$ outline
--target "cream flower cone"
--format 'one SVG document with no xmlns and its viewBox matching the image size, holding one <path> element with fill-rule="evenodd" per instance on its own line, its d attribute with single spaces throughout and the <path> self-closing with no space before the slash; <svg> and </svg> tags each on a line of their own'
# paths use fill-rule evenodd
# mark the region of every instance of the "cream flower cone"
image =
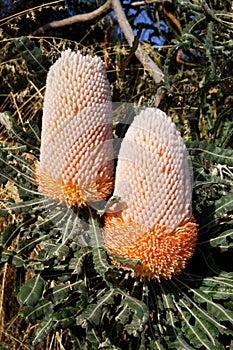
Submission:
<svg viewBox="0 0 233 350">
<path fill-rule="evenodd" d="M 114 196 L 119 197 L 119 202 L 113 205 L 105 216 L 104 240 L 108 250 L 123 257 L 138 260 L 136 265 L 127 265 L 135 270 L 137 274 L 158 279 L 162 277 L 169 278 L 174 274 L 179 272 L 184 268 L 187 261 L 193 255 L 197 237 L 197 226 L 192 215 L 192 184 L 186 148 L 180 134 L 171 120 L 166 114 L 158 109 L 148 108 L 135 117 L 124 138 L 121 145 L 116 172 Z"/>
<path fill-rule="evenodd" d="M 69 205 L 81 205 L 88 201 L 96 201 L 106 198 L 113 185 L 113 157 L 112 134 L 112 111 L 109 85 L 104 65 L 99 57 L 84 56 L 79 52 L 75 53 L 70 50 L 63 51 L 61 56 L 51 67 L 48 73 L 44 100 L 42 126 L 40 161 L 36 170 L 36 179 L 39 191 L 51 199 L 67 203 Z"/>
</svg>

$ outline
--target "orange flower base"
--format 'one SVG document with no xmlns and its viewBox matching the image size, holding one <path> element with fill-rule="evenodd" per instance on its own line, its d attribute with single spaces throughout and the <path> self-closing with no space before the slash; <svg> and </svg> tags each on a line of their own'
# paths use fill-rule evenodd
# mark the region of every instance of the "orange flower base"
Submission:
<svg viewBox="0 0 233 350">
<path fill-rule="evenodd" d="M 173 231 L 165 226 L 157 225 L 152 229 L 148 229 L 138 226 L 131 222 L 125 222 L 119 217 L 108 215 L 105 218 L 105 226 L 104 235 L 107 249 L 111 252 L 126 258 L 137 260 L 140 262 L 135 265 L 126 264 L 123 266 L 132 268 L 136 274 L 142 277 L 153 278 L 160 280 L 160 278 L 170 279 L 174 274 L 180 273 L 185 266 L 187 261 L 193 256 L 195 249 L 197 238 L 198 225 L 194 221 L 192 217 L 187 219 L 182 223 Z M 115 260 L 114 262 L 118 264 Z"/>
</svg>

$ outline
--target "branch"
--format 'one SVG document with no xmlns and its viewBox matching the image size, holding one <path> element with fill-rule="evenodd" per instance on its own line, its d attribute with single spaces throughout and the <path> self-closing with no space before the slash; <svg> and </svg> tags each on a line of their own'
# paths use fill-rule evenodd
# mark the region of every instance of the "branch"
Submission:
<svg viewBox="0 0 233 350">
<path fill-rule="evenodd" d="M 95 10 L 89 13 L 85 14 L 80 14 L 67 18 L 61 20 L 53 21 L 42 26 L 32 33 L 32 35 L 44 34 L 46 30 L 48 30 L 52 28 L 56 28 L 70 25 L 79 22 L 84 22 L 89 21 L 93 19 L 110 9 L 111 5 L 111 0 L 107 0 L 106 3 L 101 6 Z"/>
<path fill-rule="evenodd" d="M 59 20 L 48 23 L 34 31 L 32 35 L 44 34 L 45 31 L 52 28 L 56 28 L 73 24 L 79 22 L 83 22 L 91 20 L 110 9 L 111 7 L 115 12 L 117 18 L 122 31 L 124 34 L 128 44 L 132 47 L 134 40 L 134 34 L 132 29 L 127 19 L 124 11 L 119 0 L 107 0 L 105 4 L 101 6 L 97 9 L 89 13 L 76 15 L 62 20 Z M 144 50 L 141 44 L 139 44 L 135 52 L 136 56 L 146 70 L 148 70 L 156 83 L 161 82 L 163 75 L 162 71 Z"/>
<path fill-rule="evenodd" d="M 147 71 L 148 70 L 151 75 L 156 83 L 160 83 L 163 77 L 163 73 L 157 65 L 144 50 L 142 46 L 139 44 L 137 50 L 136 48 L 135 54 L 138 59 L 144 67 Z M 112 3 L 112 7 L 114 10 L 120 27 L 125 36 L 126 39 L 129 45 L 132 46 L 134 41 L 134 34 L 132 29 L 127 19 L 124 11 L 119 0 L 112 0 L 111 3 Z"/>
<path fill-rule="evenodd" d="M 139 6 L 152 4 L 156 2 L 158 3 L 162 3 L 168 0 L 145 0 L 143 1 L 136 1 L 131 3 L 130 5 L 133 6 Z"/>
</svg>

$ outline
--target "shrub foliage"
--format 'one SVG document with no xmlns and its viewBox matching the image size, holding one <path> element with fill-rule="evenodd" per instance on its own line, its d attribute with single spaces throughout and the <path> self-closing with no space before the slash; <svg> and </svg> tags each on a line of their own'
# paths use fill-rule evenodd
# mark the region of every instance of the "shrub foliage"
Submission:
<svg viewBox="0 0 233 350">
<path fill-rule="evenodd" d="M 178 0 L 174 2 L 156 3 L 134 8 L 126 2 L 125 11 L 129 19 L 145 12 L 153 22 L 158 18 L 154 34 L 141 44 L 163 70 L 164 78 L 160 84 L 156 84 L 131 53 L 130 48 L 120 35 L 115 34 L 117 24 L 111 13 L 83 26 L 78 44 L 68 29 L 40 37 L 29 36 L 20 29 L 20 23 L 26 19 L 31 32 L 37 28 L 45 13 L 64 16 L 66 8 L 62 2 L 40 5 L 36 8 L 29 8 L 1 19 L 1 110 L 7 123 L 1 127 L 0 165 L 1 193 L 0 211 L 1 247 L 0 348 L 5 349 L 29 349 L 32 344 L 37 349 L 84 349 L 224 349 L 232 345 L 233 303 L 232 243 L 233 237 L 233 164 L 232 81 L 231 70 L 232 44 L 230 37 L 232 18 L 229 1 L 200 1 Z M 64 205 L 49 201 L 38 193 L 34 180 L 34 161 L 39 158 L 41 118 L 46 75 L 48 68 L 66 47 L 104 56 L 107 63 L 108 75 L 111 85 L 113 101 L 131 101 L 137 105 L 159 106 L 173 118 L 186 141 L 193 170 L 193 206 L 196 219 L 199 224 L 199 238 L 196 253 L 184 271 L 170 280 L 139 280 L 129 270 L 112 265 L 102 242 L 103 219 L 94 208 L 68 208 Z M 122 113 L 123 105 L 114 105 L 114 134 L 117 139 L 123 137 L 125 124 L 136 112 L 132 106 Z M 164 42 L 159 51 L 155 51 L 153 40 L 159 35 L 163 37 Z M 75 2 L 70 1 L 70 7 L 75 8 Z M 166 24 L 159 26 L 159 20 Z"/>
</svg>

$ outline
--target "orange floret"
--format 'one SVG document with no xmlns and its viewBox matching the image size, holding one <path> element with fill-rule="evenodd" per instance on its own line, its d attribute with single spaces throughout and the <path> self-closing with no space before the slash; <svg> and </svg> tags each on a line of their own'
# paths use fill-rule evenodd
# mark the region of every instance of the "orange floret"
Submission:
<svg viewBox="0 0 233 350">
<path fill-rule="evenodd" d="M 123 266 L 132 268 L 136 274 L 142 277 L 153 278 L 160 280 L 160 278 L 171 278 L 173 274 L 181 272 L 187 262 L 194 254 L 197 238 L 197 225 L 192 218 L 187 219 L 174 230 L 171 230 L 165 226 L 158 225 L 145 231 L 145 228 L 138 226 L 133 223 L 125 222 L 120 218 L 107 215 L 105 218 L 105 234 L 106 246 L 109 251 L 125 258 L 134 259 L 140 262 L 135 265 L 126 264 Z"/>
</svg>

